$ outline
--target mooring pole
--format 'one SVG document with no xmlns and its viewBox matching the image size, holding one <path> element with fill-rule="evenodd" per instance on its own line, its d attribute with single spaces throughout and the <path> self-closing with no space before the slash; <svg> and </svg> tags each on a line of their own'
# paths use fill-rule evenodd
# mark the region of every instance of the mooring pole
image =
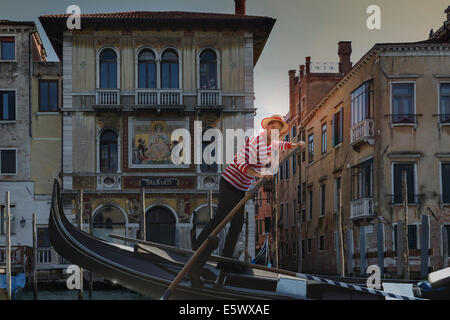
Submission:
<svg viewBox="0 0 450 320">
<path fill-rule="evenodd" d="M 37 228 L 36 217 L 36 213 L 33 213 L 32 227 L 33 243 L 33 259 L 32 263 L 33 275 L 33 294 L 34 300 L 38 300 L 37 275 Z"/>
<path fill-rule="evenodd" d="M 276 200 L 277 200 L 276 183 L 275 179 L 272 179 L 273 188 L 272 197 L 272 205 L 273 209 L 275 212 L 275 228 L 274 232 L 275 252 L 275 268 L 279 268 L 278 241 L 278 208 Z"/>
<path fill-rule="evenodd" d="M 343 212 L 342 199 L 342 189 L 340 186 L 339 191 L 339 215 L 338 219 L 339 229 L 339 237 L 340 257 L 340 275 L 343 279 L 345 276 L 345 263 L 344 250 L 343 233 L 342 216 Z"/>
<path fill-rule="evenodd" d="M 207 195 L 208 207 L 209 216 L 210 220 L 213 219 L 213 205 L 212 207 L 213 199 L 213 191 L 211 190 L 209 190 Z"/>
<path fill-rule="evenodd" d="M 145 190 L 143 187 L 141 190 L 141 206 L 140 229 L 140 236 L 141 240 L 145 240 L 147 239 L 146 234 L 146 226 L 145 207 Z"/>
<path fill-rule="evenodd" d="M 408 196 L 407 175 L 407 171 L 403 169 L 402 174 L 402 179 L 403 201 L 404 212 L 403 235 L 403 258 L 404 266 L 403 270 L 404 274 L 403 275 L 404 279 L 409 280 L 410 276 L 409 259 L 409 254 L 408 231 Z"/>
<path fill-rule="evenodd" d="M 89 271 L 89 289 L 88 293 L 89 299 L 92 299 L 93 283 L 93 272 L 91 271 Z M 93 222 L 92 215 L 91 213 L 89 220 L 89 234 L 92 235 L 93 235 Z"/>
<path fill-rule="evenodd" d="M 6 192 L 5 206 L 6 224 L 6 235 L 5 233 L 6 241 L 6 282 L 7 300 L 11 300 L 12 296 L 11 279 L 11 241 L 10 236 L 11 232 L 10 223 L 11 219 L 10 212 L 10 192 Z"/>
<path fill-rule="evenodd" d="M 79 215 L 78 226 L 80 230 L 82 230 L 83 220 L 83 209 L 84 205 L 83 200 L 83 191 L 81 188 L 80 192 L 79 201 Z M 80 286 L 78 297 L 79 300 L 83 300 L 83 270 L 81 266 L 79 268 L 79 274 L 80 280 L 79 278 Z"/>
</svg>

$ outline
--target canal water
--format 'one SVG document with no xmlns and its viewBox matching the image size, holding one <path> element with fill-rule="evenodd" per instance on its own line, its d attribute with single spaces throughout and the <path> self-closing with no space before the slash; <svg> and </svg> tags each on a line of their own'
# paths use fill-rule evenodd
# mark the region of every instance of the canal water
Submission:
<svg viewBox="0 0 450 320">
<path fill-rule="evenodd" d="M 125 290 L 94 290 L 92 293 L 92 299 L 89 298 L 87 289 L 84 293 L 84 300 L 149 300 L 149 298 L 143 296 L 133 292 Z M 38 291 L 38 300 L 78 300 L 78 291 L 74 290 L 54 290 L 50 291 Z M 23 291 L 17 293 L 15 299 L 18 300 L 33 300 L 33 291 Z"/>
</svg>

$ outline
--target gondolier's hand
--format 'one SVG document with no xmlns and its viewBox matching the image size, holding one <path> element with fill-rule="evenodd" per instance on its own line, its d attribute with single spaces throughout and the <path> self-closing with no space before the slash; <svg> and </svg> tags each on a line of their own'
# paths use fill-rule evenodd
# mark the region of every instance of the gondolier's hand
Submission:
<svg viewBox="0 0 450 320">
<path fill-rule="evenodd" d="M 249 167 L 246 172 L 248 175 L 262 179 L 269 179 L 273 176 L 271 175 L 266 173 L 262 173 L 258 171 L 253 168 Z"/>
<path fill-rule="evenodd" d="M 304 148 L 306 144 L 305 143 L 304 141 L 302 141 L 295 143 L 291 143 L 291 145 L 290 149 L 294 149 L 298 147 L 300 147 L 302 149 Z"/>
</svg>

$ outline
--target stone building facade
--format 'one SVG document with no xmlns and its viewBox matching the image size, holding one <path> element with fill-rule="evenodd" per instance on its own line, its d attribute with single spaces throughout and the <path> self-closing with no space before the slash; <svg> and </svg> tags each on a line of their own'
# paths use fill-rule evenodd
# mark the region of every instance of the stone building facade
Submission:
<svg viewBox="0 0 450 320">
<path fill-rule="evenodd" d="M 42 137 L 35 130 L 37 111 L 33 94 L 37 89 L 34 81 L 37 70 L 41 66 L 46 64 L 46 53 L 34 22 L 0 20 L 0 228 L 0 245 L 4 245 L 5 223 L 5 193 L 10 191 L 10 198 L 12 219 L 11 224 L 11 240 L 13 248 L 13 262 L 22 263 L 26 257 L 26 248 L 32 246 L 32 214 L 36 213 L 38 225 L 47 226 L 49 207 L 48 191 L 42 191 L 41 183 L 36 181 L 36 175 L 42 170 L 42 166 L 54 166 L 52 149 L 47 161 L 44 157 L 38 160 L 32 157 L 34 144 Z M 57 177 L 59 171 L 56 165 L 54 177 Z M 2 254 L 0 260 L 5 259 Z M 50 186 L 49 181 L 45 182 Z"/>
<path fill-rule="evenodd" d="M 200 151 L 210 143 L 202 134 L 208 129 L 217 129 L 224 133 L 226 129 L 252 129 L 255 112 L 253 70 L 263 49 L 274 23 L 274 19 L 244 15 L 241 1 L 237 1 L 236 14 L 217 14 L 186 12 L 133 12 L 94 14 L 83 14 L 81 18 L 82 30 L 66 30 L 67 14 L 41 16 L 40 20 L 62 62 L 63 73 L 62 142 L 62 186 L 66 213 L 73 218 L 77 211 L 79 191 L 84 191 L 85 230 L 91 221 L 94 234 L 109 240 L 108 233 L 116 233 L 132 237 L 139 236 L 139 222 L 141 218 L 141 189 L 145 190 L 146 239 L 186 248 L 191 248 L 191 232 L 195 216 L 199 229 L 208 219 L 206 194 L 213 189 L 214 197 L 213 204 L 217 203 L 218 180 L 225 165 L 194 164 L 194 152 L 191 153 L 191 164 L 174 165 L 170 157 L 171 151 L 180 141 L 171 141 L 172 130 L 183 128 L 190 132 L 192 138 L 189 143 L 193 151 L 198 144 Z M 248 238 L 254 238 L 254 205 L 251 201 L 245 206 L 250 218 Z M 202 121 L 199 135 L 194 137 L 195 121 Z M 250 242 L 249 255 L 254 257 L 254 243 Z M 222 154 L 226 154 L 225 145 Z"/>
</svg>

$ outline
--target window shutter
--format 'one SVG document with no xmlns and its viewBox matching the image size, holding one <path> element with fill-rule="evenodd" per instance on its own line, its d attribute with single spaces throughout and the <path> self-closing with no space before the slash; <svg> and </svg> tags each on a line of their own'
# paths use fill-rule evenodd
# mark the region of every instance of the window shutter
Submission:
<svg viewBox="0 0 450 320">
<path fill-rule="evenodd" d="M 9 119 L 6 120 L 15 120 L 15 92 L 12 91 L 8 93 L 8 109 Z"/>
<path fill-rule="evenodd" d="M 332 121 L 332 142 L 334 147 L 336 145 L 336 141 L 335 132 L 336 131 L 335 124 L 336 123 L 335 120 L 336 114 L 333 114 Z"/>
<path fill-rule="evenodd" d="M 339 120 L 340 121 L 339 128 L 339 142 L 342 142 L 343 140 L 343 108 L 338 112 L 340 113 Z"/>
</svg>

